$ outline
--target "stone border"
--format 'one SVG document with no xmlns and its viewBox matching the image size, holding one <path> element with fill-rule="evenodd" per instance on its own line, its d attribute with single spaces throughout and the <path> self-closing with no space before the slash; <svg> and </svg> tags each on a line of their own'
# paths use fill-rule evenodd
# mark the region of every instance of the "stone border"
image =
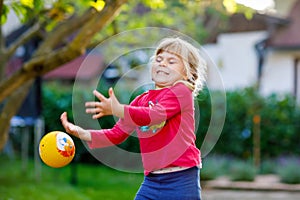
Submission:
<svg viewBox="0 0 300 200">
<path fill-rule="evenodd" d="M 218 178 L 214 180 L 206 181 L 201 181 L 201 186 L 202 184 L 203 189 L 212 189 L 233 190 L 245 190 L 266 191 L 281 191 L 296 192 L 300 192 L 300 184 L 289 184 L 281 183 L 279 177 L 275 175 L 258 175 L 253 182 L 241 181 L 232 181 L 227 177 L 223 176 Z"/>
</svg>

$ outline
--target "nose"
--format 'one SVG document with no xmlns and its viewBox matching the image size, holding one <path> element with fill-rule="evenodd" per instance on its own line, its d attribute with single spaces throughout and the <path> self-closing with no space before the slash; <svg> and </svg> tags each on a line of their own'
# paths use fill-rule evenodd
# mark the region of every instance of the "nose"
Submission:
<svg viewBox="0 0 300 200">
<path fill-rule="evenodd" d="M 168 66 L 167 65 L 166 63 L 167 61 L 165 59 L 161 61 L 159 65 L 159 66 L 164 67 Z"/>
</svg>

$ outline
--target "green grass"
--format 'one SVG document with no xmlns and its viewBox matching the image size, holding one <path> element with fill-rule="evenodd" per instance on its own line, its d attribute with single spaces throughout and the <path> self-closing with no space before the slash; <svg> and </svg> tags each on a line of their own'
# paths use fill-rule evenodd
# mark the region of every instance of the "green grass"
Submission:
<svg viewBox="0 0 300 200">
<path fill-rule="evenodd" d="M 33 162 L 29 162 L 26 172 L 22 170 L 22 163 L 18 160 L 10 160 L 0 155 L 0 200 L 25 200 L 29 199 L 54 200 L 64 200 L 68 199 L 75 200 L 92 200 L 96 199 L 115 200 L 120 200 L 133 199 L 143 179 L 143 175 L 130 173 L 121 172 L 101 165 L 88 165 L 80 164 L 76 165 L 77 173 L 77 184 L 71 184 L 72 164 L 62 168 L 54 169 L 42 164 L 40 180 L 37 180 Z"/>
</svg>

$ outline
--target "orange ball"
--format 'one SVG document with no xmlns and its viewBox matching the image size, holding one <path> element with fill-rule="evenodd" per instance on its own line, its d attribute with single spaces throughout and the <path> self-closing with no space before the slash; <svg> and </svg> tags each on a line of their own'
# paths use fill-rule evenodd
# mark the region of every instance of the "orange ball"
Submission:
<svg viewBox="0 0 300 200">
<path fill-rule="evenodd" d="M 73 141 L 71 137 L 67 134 L 63 132 L 58 131 L 54 131 L 45 135 L 41 140 L 39 146 L 39 154 L 43 162 L 47 165 L 54 168 L 58 168 L 63 167 L 67 165 L 71 162 L 74 157 L 75 153 L 75 146 Z"/>
</svg>

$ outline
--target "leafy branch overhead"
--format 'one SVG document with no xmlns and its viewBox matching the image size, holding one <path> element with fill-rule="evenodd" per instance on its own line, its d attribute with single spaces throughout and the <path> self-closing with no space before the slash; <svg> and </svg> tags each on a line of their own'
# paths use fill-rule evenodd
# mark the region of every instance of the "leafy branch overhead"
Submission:
<svg viewBox="0 0 300 200">
<path fill-rule="evenodd" d="M 25 2 L 32 2 L 34 6 L 30 4 L 24 4 L 25 0 L 15 3 L 13 2 L 9 5 L 5 5 L 6 10 L 10 6 L 11 9 L 18 10 L 17 14 L 24 13 L 20 15 L 21 19 L 35 24 L 11 44 L 6 48 L 3 35 L 1 31 L 0 72 L 0 100 L 3 104 L 0 117 L 0 126 L 3 130 L 0 134 L 0 149 L 2 149 L 7 139 L 7 132 L 9 128 L 10 118 L 14 116 L 26 95 L 34 78 L 42 75 L 83 54 L 95 34 L 110 22 L 119 14 L 121 6 L 128 0 L 108 0 L 100 5 L 94 3 L 90 5 L 91 1 L 79 1 L 79 4 L 72 4 L 72 1 L 56 1 L 52 7 L 47 10 L 45 3 L 42 7 L 43 1 L 39 0 L 28 0 Z M 6 64 L 19 46 L 23 44 L 33 36 L 40 36 L 42 41 L 32 57 L 22 66 L 9 77 L 5 77 Z M 77 8 L 79 10 L 75 13 L 71 8 Z M 85 6 L 86 10 L 82 10 L 78 8 L 82 8 Z M 70 41 L 70 35 L 74 36 Z M 31 16 L 30 10 L 34 14 Z M 1 5 L 3 5 L 3 0 L 1 1 Z M 34 17 L 41 15 L 41 17 Z"/>
<path fill-rule="evenodd" d="M 74 16 L 64 21 L 46 35 L 47 39 L 40 45 L 32 59 L 25 63 L 24 66 L 10 77 L 1 81 L 0 86 L 0 91 L 4 91 L 0 95 L 0 102 L 28 80 L 40 75 L 42 75 L 73 59 L 84 53 L 92 37 L 107 24 L 111 22 L 115 15 L 118 14 L 121 5 L 127 1 L 124 0 L 120 0 L 116 1 L 108 1 L 100 12 L 93 8 L 89 9 L 80 16 Z M 75 32 L 76 30 L 77 33 L 73 40 L 69 41 L 68 43 L 64 42 L 70 34 Z M 57 49 L 60 44 L 64 44 L 66 45 Z"/>
</svg>

